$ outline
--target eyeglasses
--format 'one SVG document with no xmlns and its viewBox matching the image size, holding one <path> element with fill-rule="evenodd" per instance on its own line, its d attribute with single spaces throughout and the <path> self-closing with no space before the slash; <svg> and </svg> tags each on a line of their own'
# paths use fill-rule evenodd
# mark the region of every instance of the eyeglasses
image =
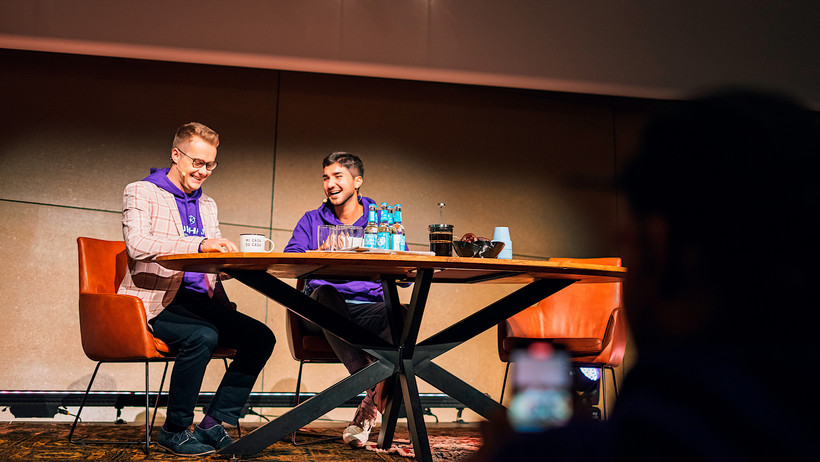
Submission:
<svg viewBox="0 0 820 462">
<path fill-rule="evenodd" d="M 214 170 L 217 166 L 219 162 L 215 161 L 207 162 L 201 159 L 194 158 L 190 156 L 181 150 L 177 147 L 174 147 L 176 150 L 190 159 L 194 168 L 199 169 L 205 166 L 208 171 Z"/>
</svg>

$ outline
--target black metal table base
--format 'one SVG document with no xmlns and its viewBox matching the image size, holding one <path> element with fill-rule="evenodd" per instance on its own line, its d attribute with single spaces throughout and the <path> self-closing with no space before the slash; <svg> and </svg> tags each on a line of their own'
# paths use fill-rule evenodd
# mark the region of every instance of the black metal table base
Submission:
<svg viewBox="0 0 820 462">
<path fill-rule="evenodd" d="M 433 269 L 418 269 L 410 302 L 405 318 L 401 319 L 396 281 L 391 279 L 383 280 L 385 298 L 392 326 L 404 325 L 401 334 L 394 328 L 392 342 L 387 342 L 331 310 L 275 277 L 263 271 L 225 270 L 233 277 L 375 357 L 377 361 L 351 375 L 221 450 L 222 455 L 250 456 L 259 452 L 385 379 L 396 376 L 394 388 L 382 418 L 382 424 L 378 440 L 378 446 L 387 450 L 392 444 L 400 407 L 404 401 L 410 435 L 417 460 L 431 462 L 432 458 L 416 379 L 422 379 L 487 419 L 493 419 L 503 408 L 499 403 L 434 363 L 433 359 L 574 282 L 566 279 L 544 279 L 534 281 L 421 342 L 417 338 L 433 275 Z"/>
</svg>

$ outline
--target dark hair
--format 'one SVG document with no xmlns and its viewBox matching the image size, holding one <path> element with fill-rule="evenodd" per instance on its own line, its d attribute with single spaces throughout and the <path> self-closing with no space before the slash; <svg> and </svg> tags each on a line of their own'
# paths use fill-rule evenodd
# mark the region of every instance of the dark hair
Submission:
<svg viewBox="0 0 820 462">
<path fill-rule="evenodd" d="M 359 176 L 364 177 L 364 170 L 363 163 L 359 157 L 350 153 L 337 151 L 338 152 L 333 152 L 324 158 L 322 165 L 323 168 L 338 163 L 350 171 L 354 178 Z"/>
</svg>

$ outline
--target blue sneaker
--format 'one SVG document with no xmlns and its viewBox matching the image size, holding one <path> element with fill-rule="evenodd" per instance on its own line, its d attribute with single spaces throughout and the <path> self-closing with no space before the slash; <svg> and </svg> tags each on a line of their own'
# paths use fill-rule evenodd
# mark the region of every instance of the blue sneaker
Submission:
<svg viewBox="0 0 820 462">
<path fill-rule="evenodd" d="M 198 440 L 190 429 L 186 429 L 178 433 L 173 433 L 160 428 L 159 434 L 157 440 L 158 446 L 173 454 L 181 456 L 199 456 L 209 454 L 215 452 L 214 447 L 203 443 Z"/>
<path fill-rule="evenodd" d="M 194 433 L 193 431 L 194 437 L 200 442 L 212 446 L 218 451 L 233 443 L 234 441 L 228 434 L 223 425 L 218 424 L 208 429 L 202 429 L 199 425 L 195 426 Z"/>
</svg>

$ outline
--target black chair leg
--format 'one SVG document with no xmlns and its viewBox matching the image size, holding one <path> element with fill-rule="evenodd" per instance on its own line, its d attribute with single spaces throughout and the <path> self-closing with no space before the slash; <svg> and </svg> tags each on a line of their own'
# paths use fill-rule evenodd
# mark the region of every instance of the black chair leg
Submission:
<svg viewBox="0 0 820 462">
<path fill-rule="evenodd" d="M 81 440 L 83 441 L 74 440 L 73 436 L 82 411 L 84 407 L 95 379 L 100 367 L 103 362 L 99 361 L 96 366 L 88 385 L 87 389 L 84 395 L 68 436 L 69 442 L 73 444 L 142 444 L 142 441 L 123 441 L 113 440 L 109 441 L 99 440 Z M 150 434 L 151 426 L 149 426 L 148 415 L 150 407 L 148 392 L 149 389 L 148 360 L 145 364 L 146 404 L 146 431 L 144 452 L 148 455 L 150 451 Z"/>
<path fill-rule="evenodd" d="M 150 361 L 145 361 L 145 416 L 146 420 L 145 429 L 145 437 L 144 441 L 111 441 L 89 440 L 78 441 L 73 438 L 77 425 L 80 419 L 80 415 L 86 403 L 97 374 L 103 362 L 101 361 L 97 363 L 70 430 L 68 437 L 69 442 L 73 444 L 110 444 L 114 443 L 127 444 L 144 444 L 144 451 L 146 455 L 150 455 L 150 450 L 151 434 L 153 430 L 160 400 L 169 365 L 169 361 L 166 360 L 165 363 L 159 389 L 155 399 L 153 412 L 151 412 L 150 399 L 150 380 L 149 369 Z M 241 438 L 241 428 L 238 422 L 237 427 L 238 437 Z M 228 366 L 228 362 L 226 358 L 223 359 L 227 371 Z M 151 417 L 149 422 L 149 413 Z"/>
<path fill-rule="evenodd" d="M 606 400 L 607 390 L 605 386 L 605 379 L 606 371 L 609 370 L 611 374 L 615 396 L 616 400 L 619 395 L 614 367 L 608 366 L 601 366 L 601 381 L 602 391 L 604 398 L 604 410 L 603 412 L 604 420 L 608 420 L 608 413 L 606 407 Z"/>
<path fill-rule="evenodd" d="M 68 437 L 69 442 L 73 444 L 77 444 L 79 443 L 73 440 L 73 435 L 80 417 L 80 415 L 83 409 L 98 371 L 102 363 L 103 362 L 97 362 L 97 364 L 90 380 L 86 391 L 84 395 L 74 421 L 70 430 Z"/>
<path fill-rule="evenodd" d="M 617 398 L 619 397 L 619 393 L 617 385 L 617 381 L 615 373 L 615 368 L 611 366 L 609 366 L 605 369 L 609 369 L 611 373 L 613 382 L 613 386 L 615 394 L 615 397 Z"/>
<path fill-rule="evenodd" d="M 150 437 L 154 427 L 160 399 L 168 369 L 169 364 L 166 360 L 163 373 L 158 391 L 155 400 L 154 407 L 149 427 L 147 428 L 146 447 L 146 451 L 149 451 Z M 146 422 L 147 424 L 148 408 L 148 394 L 149 390 L 148 385 L 148 375 L 147 362 L 146 365 Z"/>
<path fill-rule="evenodd" d="M 602 412 L 603 420 L 608 420 L 608 411 L 606 403 L 607 391 L 606 383 L 605 381 L 606 371 L 609 370 L 611 374 L 615 396 L 616 400 L 619 396 L 619 392 L 617 384 L 617 380 L 614 367 L 610 366 L 601 366 L 600 370 L 601 372 L 601 393 L 603 397 Z"/>
<path fill-rule="evenodd" d="M 510 363 L 509 360 L 506 364 L 506 366 L 504 378 L 502 385 L 501 395 L 499 401 L 503 406 L 503 399 L 504 395 L 510 367 Z"/>
<path fill-rule="evenodd" d="M 605 379 L 605 373 L 606 371 L 604 367 L 601 367 L 600 370 L 601 373 L 600 392 L 602 396 L 602 416 L 603 420 L 608 420 L 607 402 L 606 404 L 607 391 Z"/>
<path fill-rule="evenodd" d="M 300 391 L 302 374 L 303 370 L 304 360 L 300 360 L 299 364 L 299 368 L 297 376 L 297 380 L 295 392 L 294 396 L 294 400 L 293 407 L 297 406 L 300 402 Z"/>
</svg>

